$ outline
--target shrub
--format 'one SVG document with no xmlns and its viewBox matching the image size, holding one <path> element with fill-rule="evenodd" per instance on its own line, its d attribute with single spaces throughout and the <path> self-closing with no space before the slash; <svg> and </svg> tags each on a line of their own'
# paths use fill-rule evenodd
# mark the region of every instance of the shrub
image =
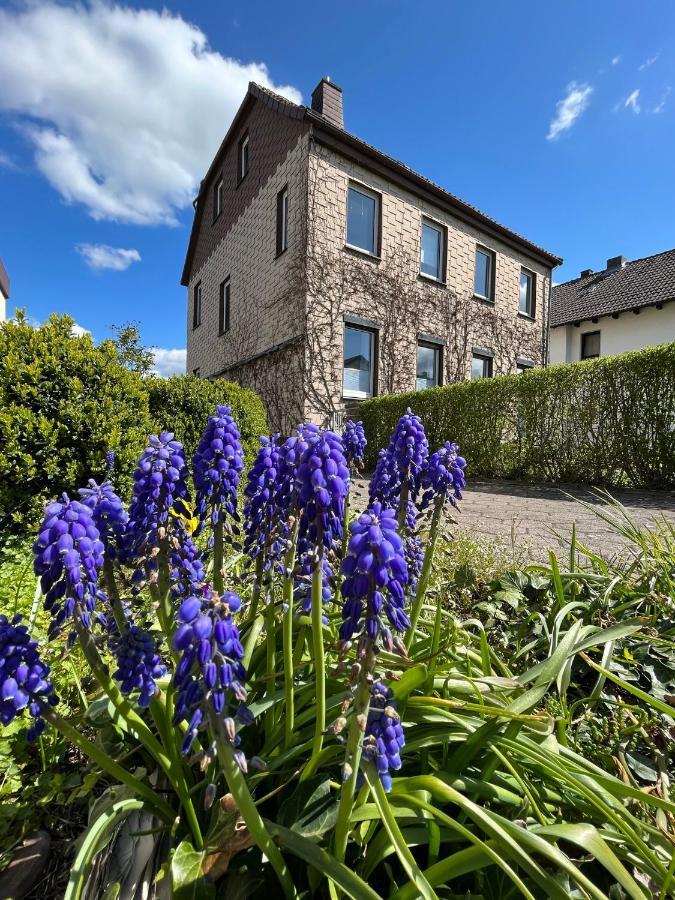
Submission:
<svg viewBox="0 0 675 900">
<path fill-rule="evenodd" d="M 114 347 L 110 342 L 97 348 L 88 335 L 77 337 L 72 334 L 73 320 L 66 316 L 53 316 L 39 328 L 33 328 L 22 313 L 0 327 L 0 518 L 2 522 L 2 544 L 33 522 L 47 499 L 64 491 L 73 491 L 90 477 L 100 477 L 104 474 L 106 453 L 110 449 L 115 450 L 118 484 L 124 489 L 150 426 L 147 393 L 140 378 L 121 365 Z"/>
<path fill-rule="evenodd" d="M 374 465 L 378 448 L 382 447 L 401 414 L 411 405 L 423 421 L 432 447 L 440 446 L 447 439 L 458 441 L 465 456 L 471 459 L 471 475 L 479 476 L 661 488 L 675 485 L 675 343 L 607 358 L 540 369 L 517 375 L 456 384 L 415 393 L 374 398 L 359 405 L 368 440 L 368 465 Z"/>
<path fill-rule="evenodd" d="M 150 411 L 156 430 L 171 430 L 184 445 L 187 456 L 190 460 L 199 442 L 204 423 L 213 412 L 217 404 L 229 406 L 240 430 L 246 464 L 250 465 L 258 449 L 260 436 L 265 434 L 267 430 L 265 411 L 259 396 L 254 392 L 237 384 L 221 380 L 212 382 L 195 376 L 186 375 L 162 379 L 151 379 L 146 382 L 149 393 Z"/>
</svg>

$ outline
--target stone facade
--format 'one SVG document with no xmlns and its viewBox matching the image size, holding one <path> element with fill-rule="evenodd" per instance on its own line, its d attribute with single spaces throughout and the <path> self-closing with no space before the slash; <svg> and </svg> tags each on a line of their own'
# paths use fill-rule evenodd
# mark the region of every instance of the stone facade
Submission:
<svg viewBox="0 0 675 900">
<path fill-rule="evenodd" d="M 295 422 L 307 418 L 337 425 L 352 402 L 343 397 L 343 354 L 345 321 L 373 328 L 377 350 L 375 392 L 379 394 L 415 390 L 417 340 L 430 340 L 442 347 L 442 384 L 470 377 L 472 350 L 477 347 L 493 355 L 493 375 L 514 372 L 519 358 L 540 366 L 545 363 L 551 269 L 546 252 L 529 254 L 527 242 L 509 233 L 504 241 L 494 237 L 495 229 L 453 214 L 383 172 L 365 165 L 321 140 L 322 125 L 344 133 L 318 111 L 304 110 L 253 86 L 201 187 L 183 281 L 188 289 L 188 341 L 187 370 L 208 378 L 225 377 L 257 390 L 266 405 L 271 428 L 288 432 Z M 347 198 L 350 180 L 379 194 L 380 251 L 375 258 L 346 247 Z M 420 275 L 420 237 L 423 216 L 439 224 L 447 233 L 443 285 Z M 495 253 L 494 304 L 473 297 L 476 244 Z M 520 271 L 524 267 L 535 274 L 536 298 L 534 319 L 522 318 L 518 312 Z M 277 196 L 285 186 L 288 191 L 288 249 L 277 255 Z M 220 334 L 220 290 L 227 278 L 230 286 L 230 328 Z M 249 137 L 250 171 L 241 183 L 238 178 L 240 140 Z M 223 180 L 223 211 L 214 219 L 215 187 Z M 196 286 L 201 290 L 201 322 L 193 327 Z M 332 85 L 324 80 L 323 87 L 329 102 Z"/>
</svg>

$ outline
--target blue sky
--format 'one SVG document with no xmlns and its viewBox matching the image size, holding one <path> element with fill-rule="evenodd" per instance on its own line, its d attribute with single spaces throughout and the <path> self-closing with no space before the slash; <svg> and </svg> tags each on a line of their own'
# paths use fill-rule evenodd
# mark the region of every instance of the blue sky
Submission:
<svg viewBox="0 0 675 900">
<path fill-rule="evenodd" d="M 315 83 L 327 73 L 344 88 L 346 127 L 566 260 L 554 280 L 565 281 L 586 267 L 601 268 L 609 255 L 637 258 L 675 246 L 675 3 L 659 0 L 638 6 L 627 0 L 582 0 L 545 4 L 528 0 L 476 3 L 380 0 L 319 4 L 315 2 L 143 2 L 130 5 L 0 2 L 0 252 L 12 280 L 12 300 L 39 321 L 53 311 L 68 312 L 98 340 L 110 335 L 109 325 L 137 319 L 145 342 L 158 347 L 161 371 L 180 365 L 185 341 L 185 295 L 179 283 L 197 185 L 252 77 L 307 103 Z"/>
</svg>

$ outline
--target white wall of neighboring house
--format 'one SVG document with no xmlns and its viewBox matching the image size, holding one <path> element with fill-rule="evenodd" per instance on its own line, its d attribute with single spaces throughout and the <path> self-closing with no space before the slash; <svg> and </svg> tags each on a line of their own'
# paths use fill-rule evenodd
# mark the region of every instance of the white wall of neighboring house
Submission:
<svg viewBox="0 0 675 900">
<path fill-rule="evenodd" d="M 617 320 L 610 316 L 599 318 L 597 323 L 583 320 L 578 328 L 571 324 L 558 326 L 550 329 L 549 363 L 578 362 L 581 358 L 582 334 L 590 332 L 600 331 L 600 355 L 604 357 L 642 348 L 675 341 L 675 302 L 664 303 L 660 310 L 653 307 L 642 308 L 638 316 L 631 311 L 621 313 Z"/>
<path fill-rule="evenodd" d="M 0 322 L 6 321 L 6 299 L 1 290 L 0 293 Z"/>
</svg>

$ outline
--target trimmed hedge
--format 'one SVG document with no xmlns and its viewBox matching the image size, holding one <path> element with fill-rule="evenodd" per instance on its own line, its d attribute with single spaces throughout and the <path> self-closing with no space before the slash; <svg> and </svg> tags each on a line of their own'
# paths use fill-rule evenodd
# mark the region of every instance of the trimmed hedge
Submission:
<svg viewBox="0 0 675 900">
<path fill-rule="evenodd" d="M 418 392 L 374 398 L 359 405 L 368 441 L 367 465 L 374 466 L 379 448 L 385 446 L 398 419 L 409 406 L 422 418 L 432 449 L 449 440 L 458 441 L 473 476 L 633 487 L 664 488 L 675 487 L 675 343 L 606 358 L 533 370 L 524 374 L 464 382 Z"/>
<path fill-rule="evenodd" d="M 73 320 L 67 316 L 53 316 L 39 328 L 32 327 L 22 313 L 0 326 L 0 548 L 35 526 L 47 501 L 65 491 L 72 495 L 92 477 L 100 480 L 104 475 L 107 450 L 115 450 L 115 484 L 124 496 L 131 488 L 133 470 L 150 433 L 168 429 L 184 442 L 189 460 L 207 420 L 217 404 L 230 405 L 240 429 L 247 462 L 251 462 L 267 426 L 262 402 L 256 393 L 225 381 L 211 382 L 191 376 L 178 376 L 168 379 L 144 378 L 125 367 L 112 340 L 95 346 L 89 335 L 79 337 L 72 335 Z"/>
<path fill-rule="evenodd" d="M 188 461 L 196 449 L 207 420 L 218 404 L 229 406 L 240 430 L 246 466 L 250 466 L 259 448 L 259 436 L 267 434 L 267 423 L 264 407 L 258 394 L 235 383 L 222 380 L 210 381 L 191 375 L 160 379 L 149 379 L 146 383 L 148 390 L 151 415 L 158 430 L 172 431 L 184 445 Z"/>
</svg>

